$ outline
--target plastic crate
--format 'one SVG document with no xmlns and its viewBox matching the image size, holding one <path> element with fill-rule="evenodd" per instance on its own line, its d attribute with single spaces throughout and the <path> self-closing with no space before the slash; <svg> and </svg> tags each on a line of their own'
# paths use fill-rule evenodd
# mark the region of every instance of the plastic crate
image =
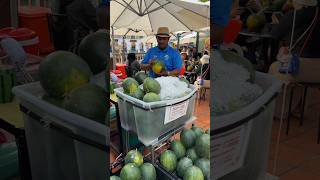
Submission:
<svg viewBox="0 0 320 180">
<path fill-rule="evenodd" d="M 118 102 L 120 117 L 121 125 L 124 129 L 128 131 L 132 131 L 136 133 L 139 139 L 144 145 L 148 146 L 158 141 L 158 138 L 170 131 L 186 123 L 192 118 L 195 106 L 196 92 L 197 91 L 195 87 L 191 85 L 192 91 L 187 95 L 183 97 L 172 100 L 155 102 L 150 103 L 146 103 L 138 99 L 132 97 L 123 93 L 123 89 L 118 87 L 115 91 L 118 97 Z"/>
<path fill-rule="evenodd" d="M 249 180 L 255 180 L 264 178 L 267 168 L 267 159 L 271 133 L 273 117 L 274 117 L 275 101 L 277 94 L 281 87 L 281 82 L 271 75 L 256 72 L 256 83 L 263 88 L 264 92 L 260 97 L 250 104 L 238 111 L 221 116 L 210 117 L 214 119 L 211 132 L 211 147 L 213 148 L 211 151 L 211 160 L 213 160 L 213 179 L 224 180 L 244 179 Z"/>
<path fill-rule="evenodd" d="M 29 153 L 32 176 L 33 180 L 41 180 L 45 179 L 49 180 L 64 179 L 77 179 L 81 180 L 104 179 L 107 175 L 107 145 L 110 139 L 105 137 L 109 133 L 109 129 L 104 125 L 65 110 L 44 101 L 41 98 L 44 93 L 39 82 L 36 82 L 15 87 L 13 91 L 19 101 L 23 115 L 28 149 Z"/>
</svg>

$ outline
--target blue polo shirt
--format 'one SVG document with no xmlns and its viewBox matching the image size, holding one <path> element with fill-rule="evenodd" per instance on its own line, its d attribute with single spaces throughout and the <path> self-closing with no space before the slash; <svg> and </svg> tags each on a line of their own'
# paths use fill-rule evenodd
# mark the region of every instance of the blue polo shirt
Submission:
<svg viewBox="0 0 320 180">
<path fill-rule="evenodd" d="M 143 62 L 142 60 L 142 64 L 148 64 L 150 60 L 154 60 L 156 59 L 161 61 L 164 62 L 165 66 L 167 71 L 172 71 L 176 69 L 177 69 L 181 70 L 182 66 L 182 60 L 180 55 L 177 50 L 169 46 L 166 48 L 167 49 L 161 50 L 157 47 L 156 47 L 149 49 L 145 56 Z M 155 78 L 158 76 L 151 70 L 150 69 L 150 74 L 149 72 L 150 77 Z"/>
<path fill-rule="evenodd" d="M 233 3 L 233 0 L 214 0 L 216 1 L 212 1 L 211 12 L 210 11 L 211 17 L 213 24 L 215 24 L 219 26 L 224 27 L 228 24 L 230 17 L 230 15 Z"/>
</svg>

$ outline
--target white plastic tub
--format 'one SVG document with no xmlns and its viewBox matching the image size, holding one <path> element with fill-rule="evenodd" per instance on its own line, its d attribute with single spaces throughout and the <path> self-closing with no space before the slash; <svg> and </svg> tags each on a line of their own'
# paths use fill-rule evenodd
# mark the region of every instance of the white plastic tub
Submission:
<svg viewBox="0 0 320 180">
<path fill-rule="evenodd" d="M 232 180 L 239 179 L 252 180 L 263 179 L 266 173 L 267 159 L 268 152 L 271 135 L 272 124 L 275 107 L 275 99 L 281 87 L 281 83 L 277 79 L 270 75 L 256 72 L 256 83 L 262 87 L 264 91 L 263 95 L 247 106 L 238 111 L 221 116 L 211 117 L 213 121 L 212 128 L 211 140 L 212 154 L 211 161 L 213 161 L 213 179 L 224 180 Z"/>
<path fill-rule="evenodd" d="M 132 97 L 123 93 L 123 89 L 119 88 L 115 89 L 115 92 L 118 97 L 118 101 L 120 117 L 121 125 L 125 130 L 134 132 L 137 134 L 138 138 L 144 145 L 148 146 L 158 141 L 158 138 L 168 132 L 186 123 L 192 118 L 195 105 L 196 93 L 197 89 L 192 85 L 192 90 L 189 94 L 183 97 L 171 100 L 162 101 L 149 103 L 144 102 L 138 99 Z"/>
<path fill-rule="evenodd" d="M 104 179 L 107 175 L 107 149 L 103 149 L 109 142 L 109 137 L 105 136 L 109 134 L 109 129 L 104 125 L 52 105 L 41 99 L 44 92 L 39 82 L 32 83 L 15 87 L 13 91 L 20 103 L 23 114 L 28 149 L 33 180 L 60 180 L 77 179 L 81 180 Z"/>
</svg>

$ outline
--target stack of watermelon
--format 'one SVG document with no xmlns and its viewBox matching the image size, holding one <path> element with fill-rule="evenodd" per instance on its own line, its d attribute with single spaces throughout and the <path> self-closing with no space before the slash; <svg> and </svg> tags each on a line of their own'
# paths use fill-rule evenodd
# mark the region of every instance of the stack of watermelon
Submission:
<svg viewBox="0 0 320 180">
<path fill-rule="evenodd" d="M 210 180 L 210 162 L 209 158 L 210 154 L 210 140 L 209 129 L 205 133 L 204 130 L 192 124 L 192 128 L 183 130 L 180 136 L 180 140 L 175 140 L 170 144 L 170 149 L 163 152 L 160 156 L 160 163 L 163 168 L 167 171 L 171 173 L 175 173 L 178 177 L 183 178 L 183 180 Z"/>
<path fill-rule="evenodd" d="M 73 53 L 65 51 L 57 51 L 50 54 L 41 62 L 39 69 L 40 83 L 45 92 L 42 99 L 54 105 L 103 124 L 105 123 L 107 112 L 107 92 L 101 87 L 90 83 L 90 80 L 93 74 L 97 74 L 104 70 L 106 66 L 106 59 L 99 49 L 93 50 L 85 49 L 91 44 L 95 44 L 104 40 L 104 35 L 99 33 L 94 33 L 85 38 L 81 43 L 80 50 L 81 57 Z M 97 64 L 104 64 L 103 68 L 97 66 Z M 94 60 L 88 60 L 89 56 L 94 57 Z M 90 52 L 90 55 L 86 54 Z"/>
<path fill-rule="evenodd" d="M 157 178 L 156 170 L 154 166 L 150 163 L 144 163 L 142 154 L 138 151 L 136 150 L 132 150 L 130 151 L 129 151 L 125 158 L 125 166 L 121 169 L 120 173 L 120 177 L 116 176 L 112 176 L 111 175 L 110 180 L 156 180 Z"/>
<path fill-rule="evenodd" d="M 142 100 L 146 102 L 154 102 L 159 101 L 161 100 L 159 94 L 161 89 L 160 85 L 156 80 L 152 78 L 147 76 L 144 72 L 139 72 L 135 75 L 135 79 L 130 77 L 125 79 L 123 82 L 122 86 L 125 94 L 126 94 L 137 99 Z M 138 86 L 143 86 L 143 89 Z"/>
</svg>

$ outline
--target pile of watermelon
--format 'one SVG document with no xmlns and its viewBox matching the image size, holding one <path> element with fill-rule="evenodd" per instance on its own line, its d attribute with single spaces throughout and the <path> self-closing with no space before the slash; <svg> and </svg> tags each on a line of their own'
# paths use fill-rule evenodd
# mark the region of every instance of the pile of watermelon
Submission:
<svg viewBox="0 0 320 180">
<path fill-rule="evenodd" d="M 128 95 L 137 99 L 142 100 L 145 102 L 154 102 L 163 100 L 167 100 L 177 98 L 186 95 L 191 91 L 192 91 L 189 87 L 189 83 L 186 79 L 182 78 L 172 77 L 160 77 L 155 79 L 150 77 L 143 72 L 138 72 L 134 78 L 130 77 L 126 78 L 123 82 L 122 86 L 123 88 L 123 92 Z"/>
<path fill-rule="evenodd" d="M 135 150 L 130 150 L 132 151 L 129 151 L 125 158 L 125 166 L 121 169 L 120 173 L 120 177 L 118 176 L 112 176 L 111 175 L 110 180 L 156 180 L 157 178 L 156 170 L 154 166 L 150 163 L 144 163 L 143 157 L 141 153 L 139 151 Z"/>
<path fill-rule="evenodd" d="M 100 123 L 105 123 L 107 112 L 107 98 L 108 92 L 102 87 L 90 82 L 91 77 L 95 74 L 101 73 L 106 67 L 106 62 L 107 58 L 103 55 L 99 49 L 89 49 L 84 47 L 90 47 L 90 44 L 96 44 L 99 42 L 104 41 L 104 34 L 98 33 L 94 33 L 84 39 L 80 46 L 80 51 L 81 57 L 75 54 L 67 51 L 57 51 L 50 54 L 42 61 L 39 67 L 40 83 L 45 92 L 42 99 L 54 105 L 90 119 Z M 89 60 L 89 56 L 95 58 Z M 103 64 L 103 67 L 99 66 Z"/>
<path fill-rule="evenodd" d="M 202 129 L 192 124 L 192 128 L 183 130 L 180 136 L 180 140 L 175 140 L 170 144 L 170 149 L 163 152 L 160 156 L 160 163 L 163 168 L 167 171 L 171 173 L 175 173 L 176 175 L 184 180 L 210 180 L 210 141 L 209 128 L 206 132 Z"/>
</svg>

